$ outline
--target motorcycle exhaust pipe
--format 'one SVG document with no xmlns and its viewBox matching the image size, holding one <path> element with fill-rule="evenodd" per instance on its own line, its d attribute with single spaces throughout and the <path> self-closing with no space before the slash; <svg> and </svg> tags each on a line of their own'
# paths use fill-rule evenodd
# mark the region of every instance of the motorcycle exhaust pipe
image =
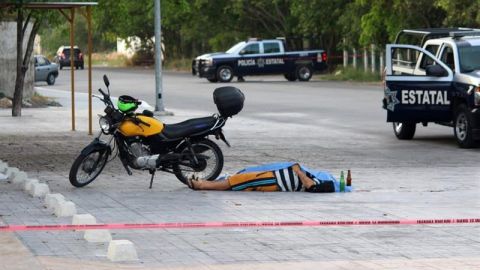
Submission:
<svg viewBox="0 0 480 270">
<path fill-rule="evenodd" d="M 159 155 L 158 154 L 156 155 L 146 156 L 138 157 L 136 160 L 136 162 L 137 166 L 141 168 L 156 169 L 157 165 L 157 160 L 159 159 Z"/>
</svg>

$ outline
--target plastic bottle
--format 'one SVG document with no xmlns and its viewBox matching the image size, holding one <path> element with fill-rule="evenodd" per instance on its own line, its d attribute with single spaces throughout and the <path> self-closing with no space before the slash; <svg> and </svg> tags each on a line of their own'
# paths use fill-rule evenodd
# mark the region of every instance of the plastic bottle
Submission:
<svg viewBox="0 0 480 270">
<path fill-rule="evenodd" d="M 345 172 L 341 171 L 340 180 L 340 192 L 345 192 L 345 184 L 344 173 Z"/>
<path fill-rule="evenodd" d="M 351 174 L 351 170 L 348 170 L 347 174 L 346 185 L 347 186 L 351 186 L 352 179 Z"/>
</svg>

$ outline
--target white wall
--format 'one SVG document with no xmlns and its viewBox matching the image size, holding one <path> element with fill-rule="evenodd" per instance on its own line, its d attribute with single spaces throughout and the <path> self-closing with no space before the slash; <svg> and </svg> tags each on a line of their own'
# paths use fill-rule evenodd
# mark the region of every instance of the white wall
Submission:
<svg viewBox="0 0 480 270">
<path fill-rule="evenodd" d="M 16 76 L 16 22 L 0 22 L 0 92 L 4 93 L 8 98 L 13 98 Z M 24 98 L 29 98 L 33 95 L 34 72 L 33 54 L 25 77 L 24 92 Z M 28 36 L 31 30 L 32 24 L 30 24 L 26 32 L 26 37 L 23 45 L 25 51 L 28 43 Z"/>
</svg>

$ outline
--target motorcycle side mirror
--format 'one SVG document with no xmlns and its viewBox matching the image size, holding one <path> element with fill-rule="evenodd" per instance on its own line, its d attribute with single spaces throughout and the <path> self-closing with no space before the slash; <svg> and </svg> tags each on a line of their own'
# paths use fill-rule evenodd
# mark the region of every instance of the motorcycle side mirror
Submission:
<svg viewBox="0 0 480 270">
<path fill-rule="evenodd" d="M 110 84 L 109 81 L 108 77 L 105 75 L 103 75 L 103 80 L 107 88 L 108 88 Z"/>
</svg>

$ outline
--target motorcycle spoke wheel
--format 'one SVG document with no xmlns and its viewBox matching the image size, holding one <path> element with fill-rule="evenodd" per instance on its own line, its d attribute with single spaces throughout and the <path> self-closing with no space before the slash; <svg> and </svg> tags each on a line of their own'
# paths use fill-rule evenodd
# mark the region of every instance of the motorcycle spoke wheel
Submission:
<svg viewBox="0 0 480 270">
<path fill-rule="evenodd" d="M 205 140 L 198 143 L 192 145 L 198 161 L 198 164 L 195 166 L 191 160 L 190 162 L 191 155 L 188 149 L 185 149 L 181 152 L 188 158 L 183 162 L 191 164 L 188 166 L 180 164 L 176 166 L 175 171 L 176 176 L 181 182 L 186 183 L 187 179 L 194 178 L 202 179 L 207 180 L 213 180 L 217 178 L 223 168 L 223 155 L 219 147 L 213 142 L 208 140 Z"/>
<path fill-rule="evenodd" d="M 197 155 L 197 159 L 200 165 L 191 167 L 189 166 L 179 165 L 181 171 L 183 175 L 186 179 L 193 177 L 201 179 L 208 179 L 214 175 L 215 170 L 218 165 L 218 154 L 212 149 L 207 147 L 195 145 L 194 148 Z M 199 148 L 203 148 L 199 152 Z"/>
<path fill-rule="evenodd" d="M 74 163 L 70 172 L 70 181 L 73 185 L 77 187 L 81 187 L 86 185 L 93 181 L 100 173 L 103 169 L 107 162 L 108 157 L 107 153 L 95 151 L 97 152 L 92 152 L 87 155 L 80 155 Z"/>
</svg>

